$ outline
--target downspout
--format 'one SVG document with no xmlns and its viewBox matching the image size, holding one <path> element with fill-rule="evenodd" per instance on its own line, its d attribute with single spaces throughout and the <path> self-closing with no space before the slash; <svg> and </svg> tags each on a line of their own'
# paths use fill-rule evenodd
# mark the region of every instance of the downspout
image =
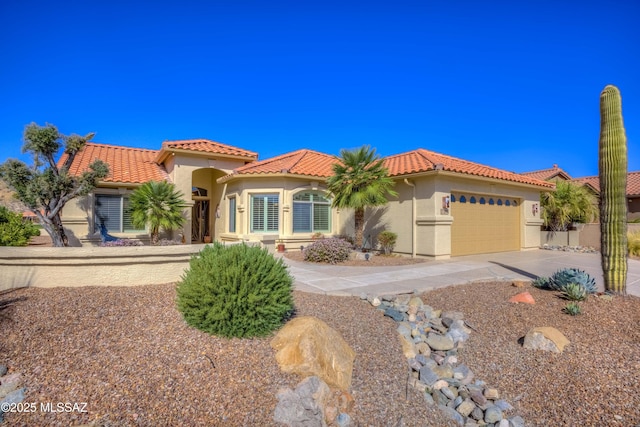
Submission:
<svg viewBox="0 0 640 427">
<path fill-rule="evenodd" d="M 403 182 L 411 187 L 413 192 L 412 197 L 412 258 L 416 258 L 416 189 L 415 184 L 410 182 L 406 177 Z"/>
</svg>

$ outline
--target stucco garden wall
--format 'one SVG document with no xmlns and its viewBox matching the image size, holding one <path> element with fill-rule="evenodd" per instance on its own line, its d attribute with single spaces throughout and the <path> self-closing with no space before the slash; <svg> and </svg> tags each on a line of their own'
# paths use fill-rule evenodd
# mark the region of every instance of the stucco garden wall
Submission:
<svg viewBox="0 0 640 427">
<path fill-rule="evenodd" d="M 579 245 L 584 246 L 593 247 L 599 250 L 601 245 L 600 240 L 600 224 L 598 223 L 585 224 L 585 225 L 579 236 Z M 640 223 L 628 223 L 627 226 L 629 232 L 640 232 Z"/>
<path fill-rule="evenodd" d="M 0 247 L 0 290 L 26 286 L 45 287 L 68 286 L 126 286 L 167 283 L 179 280 L 184 271 L 188 267 L 191 256 L 199 252 L 205 245 L 178 245 L 180 246 L 142 247 L 96 247 L 66 248 Z"/>
</svg>

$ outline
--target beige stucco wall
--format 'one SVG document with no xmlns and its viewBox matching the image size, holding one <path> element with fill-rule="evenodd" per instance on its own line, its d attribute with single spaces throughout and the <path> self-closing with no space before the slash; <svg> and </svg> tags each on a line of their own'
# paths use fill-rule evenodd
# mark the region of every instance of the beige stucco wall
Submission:
<svg viewBox="0 0 640 427">
<path fill-rule="evenodd" d="M 444 172 L 430 172 L 430 173 L 408 177 L 409 185 L 402 179 L 396 179 L 395 189 L 399 196 L 390 199 L 389 204 L 381 208 L 367 210 L 366 217 L 365 237 L 370 235 L 375 245 L 377 235 L 380 231 L 387 230 L 397 233 L 399 237 L 394 252 L 411 255 L 414 250 L 416 255 L 437 258 L 449 258 L 451 253 L 451 228 L 456 219 L 443 209 L 443 199 L 456 191 L 490 195 L 497 195 L 517 199 L 520 203 L 521 233 L 520 240 L 522 249 L 538 248 L 540 244 L 540 228 L 541 222 L 539 210 L 535 216 L 532 212 L 532 204 L 539 204 L 540 189 L 492 180 L 481 179 Z M 414 189 L 409 184 L 415 185 L 415 217 L 413 203 Z M 415 250 L 412 242 L 415 232 Z"/>
<path fill-rule="evenodd" d="M 168 283 L 178 281 L 186 268 L 192 255 L 200 251 L 205 245 L 178 245 L 180 246 L 144 247 L 94 247 L 72 248 L 16 248 L 0 247 L 0 290 L 25 286 L 48 287 L 67 286 L 125 286 Z"/>
<path fill-rule="evenodd" d="M 321 179 L 305 178 L 283 175 L 274 177 L 246 177 L 235 179 L 223 184 L 223 196 L 221 202 L 219 225 L 222 229 L 218 235 L 220 240 L 225 241 L 243 240 L 253 242 L 260 242 L 269 247 L 275 244 L 275 240 L 284 239 L 287 249 L 298 249 L 301 244 L 306 245 L 311 239 L 313 233 L 293 233 L 293 198 L 296 193 L 307 191 L 313 191 L 326 192 L 326 187 Z M 252 233 L 250 229 L 251 197 L 255 194 L 277 194 L 279 198 L 279 232 L 267 233 Z M 345 210 L 332 209 L 330 222 L 331 230 L 328 234 L 334 235 L 341 234 L 354 234 L 349 222 L 353 215 L 351 211 Z M 236 233 L 229 233 L 229 214 L 228 199 L 234 196 L 236 197 Z"/>
</svg>

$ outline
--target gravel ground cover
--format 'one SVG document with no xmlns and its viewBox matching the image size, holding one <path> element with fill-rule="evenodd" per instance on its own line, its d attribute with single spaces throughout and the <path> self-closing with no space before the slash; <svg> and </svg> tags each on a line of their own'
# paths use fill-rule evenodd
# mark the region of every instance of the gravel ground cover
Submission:
<svg viewBox="0 0 640 427">
<path fill-rule="evenodd" d="M 214 425 L 263 426 L 274 425 L 272 417 L 279 388 L 296 386 L 300 378 L 280 372 L 268 339 L 230 340 L 213 337 L 188 327 L 175 308 L 174 284 L 133 287 L 37 288 L 17 290 L 0 296 L 0 301 L 15 300 L 0 315 L 0 363 L 8 366 L 11 372 L 23 372 L 27 392 L 25 402 L 87 402 L 87 413 L 7 413 L 6 426 L 92 425 L 99 426 Z M 529 426 L 634 426 L 640 424 L 640 299 L 635 297 L 591 298 L 582 304 L 583 314 L 573 317 L 561 312 L 566 302 L 557 293 L 502 283 L 483 283 L 437 289 L 422 295 L 426 303 L 437 309 L 461 311 L 475 330 L 459 356 L 481 379 L 497 389 Z M 295 292 L 297 314 L 317 316 L 339 331 L 357 353 L 351 391 L 356 403 L 353 415 L 355 426 L 450 426 L 437 409 L 426 406 L 418 393 L 406 387 L 407 370 L 393 322 L 364 301 L 354 297 L 335 297 Z M 561 355 L 524 349 L 518 342 L 532 326 L 555 326 L 572 342 Z M 536 300 L 536 305 L 507 303 L 508 298 L 527 289 Z"/>
</svg>

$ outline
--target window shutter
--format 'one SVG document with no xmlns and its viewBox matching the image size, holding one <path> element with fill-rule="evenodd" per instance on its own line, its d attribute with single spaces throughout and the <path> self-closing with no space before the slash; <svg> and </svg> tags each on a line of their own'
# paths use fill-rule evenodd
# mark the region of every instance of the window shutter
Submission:
<svg viewBox="0 0 640 427">
<path fill-rule="evenodd" d="M 278 231 L 279 220 L 278 210 L 279 206 L 278 205 L 278 196 L 266 196 L 267 204 L 267 214 L 266 218 L 267 224 L 267 231 Z"/>
<path fill-rule="evenodd" d="M 307 203 L 293 202 L 293 232 L 311 232 L 311 204 Z"/>
<path fill-rule="evenodd" d="M 102 195 L 96 195 L 95 211 L 96 217 L 95 223 L 96 227 L 96 231 L 100 231 L 100 225 L 103 223 L 109 232 L 121 232 L 122 230 L 121 226 L 122 198 L 121 196 Z"/>
<path fill-rule="evenodd" d="M 313 204 L 313 227 L 314 231 L 329 231 L 329 213 L 330 209 L 329 205 L 319 204 Z"/>
</svg>

